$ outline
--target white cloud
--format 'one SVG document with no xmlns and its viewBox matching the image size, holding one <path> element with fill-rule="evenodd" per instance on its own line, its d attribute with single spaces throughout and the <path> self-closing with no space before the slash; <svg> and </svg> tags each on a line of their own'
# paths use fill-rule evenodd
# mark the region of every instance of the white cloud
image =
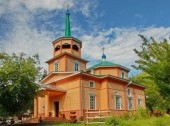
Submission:
<svg viewBox="0 0 170 126">
<path fill-rule="evenodd" d="M 33 55 L 38 53 L 40 56 L 41 62 L 43 66 L 43 67 L 47 68 L 47 67 L 44 62 L 48 59 L 52 57 L 52 51 L 53 51 L 51 42 L 54 40 L 53 36 L 50 32 L 46 31 L 38 31 L 27 26 L 16 26 L 15 29 L 12 30 L 11 33 L 8 34 L 8 38 L 4 40 L 3 41 L 3 50 L 8 53 L 11 54 L 15 52 L 15 53 L 19 53 L 23 52 L 29 55 Z"/>
<path fill-rule="evenodd" d="M 0 15 L 6 13 L 11 13 L 12 17 L 9 19 L 14 23 L 7 35 L 4 39 L 0 41 L 3 50 L 9 53 L 17 52 L 24 52 L 29 55 L 33 55 L 37 53 L 40 55 L 41 62 L 46 69 L 47 67 L 44 62 L 52 57 L 53 52 L 52 43 L 51 43 L 55 38 L 56 34 L 60 34 L 61 31 L 56 30 L 55 32 L 46 30 L 45 28 L 39 29 L 30 25 L 33 20 L 37 10 L 42 9 L 49 11 L 59 9 L 65 9 L 66 1 L 76 11 L 80 11 L 87 17 L 91 16 L 93 8 L 93 3 L 96 7 L 95 2 L 90 3 L 86 1 L 88 4 L 82 4 L 80 0 L 77 1 L 71 0 L 69 2 L 66 0 L 14 0 L 7 0 L 4 3 L 4 0 L 0 0 Z M 96 60 L 101 60 L 102 53 L 101 49 L 103 46 L 107 49 L 105 51 L 107 58 L 107 60 L 112 62 L 121 64 L 126 66 L 130 68 L 131 64 L 134 64 L 134 62 L 137 58 L 136 54 L 133 51 L 134 48 L 139 48 L 142 41 L 138 35 L 139 33 L 147 37 L 153 37 L 157 40 L 160 40 L 164 38 L 168 38 L 170 34 L 170 27 L 156 27 L 152 26 L 147 28 L 115 28 L 105 29 L 101 31 L 94 29 L 94 31 L 88 34 L 85 34 L 77 38 L 83 41 L 83 45 L 82 52 L 83 57 L 90 61 L 91 61 L 88 66 L 92 65 L 98 61 Z M 79 27 L 73 27 L 75 31 L 84 31 Z M 61 27 L 62 23 L 56 26 L 54 27 Z M 49 18 L 45 16 L 44 18 Z M 76 6 L 78 10 L 76 10 Z M 27 10 L 23 9 L 27 8 Z"/>
<path fill-rule="evenodd" d="M 81 11 L 83 15 L 85 15 L 87 17 L 91 15 L 92 11 L 95 7 L 96 9 L 97 4 L 96 0 L 91 1 L 85 0 L 81 1 L 83 0 L 4 0 L 0 0 L 0 15 L 6 13 L 22 13 L 22 11 L 28 11 L 34 13 L 39 10 L 41 9 L 45 11 L 61 10 L 65 10 L 71 8 L 72 8 L 73 11 Z"/>
<path fill-rule="evenodd" d="M 90 58 L 87 60 L 89 60 L 93 61 L 89 64 L 91 65 L 97 62 L 94 60 L 101 60 L 102 51 L 101 49 L 103 45 L 106 49 L 105 48 L 105 53 L 107 57 L 107 60 L 112 62 L 120 64 L 125 66 L 131 68 L 131 65 L 135 63 L 135 61 L 138 57 L 137 56 L 134 52 L 133 49 L 137 48 L 138 50 L 142 42 L 141 38 L 137 35 L 140 34 L 144 35 L 147 38 L 153 37 L 157 40 L 159 41 L 163 39 L 164 38 L 169 38 L 170 32 L 170 27 L 165 28 L 165 27 L 150 27 L 146 28 L 139 28 L 141 29 L 133 28 L 111 28 L 102 32 L 100 32 L 96 35 L 98 36 L 93 36 L 93 34 L 87 35 L 85 35 L 80 38 L 83 42 L 83 56 Z M 110 37 L 110 36 L 115 36 L 111 38 Z"/>
<path fill-rule="evenodd" d="M 66 0 L 9 0 L 3 1 L 5 0 L 0 0 L 0 5 L 1 9 L 0 13 L 6 13 L 8 11 L 13 13 L 16 12 L 21 9 L 25 9 L 25 8 L 29 10 L 27 11 L 37 11 L 39 9 L 43 9 L 47 11 L 57 10 L 62 9 L 66 9 L 66 8 L 68 4 L 69 8 L 73 7 L 74 5 L 74 4 L 73 0 L 68 0 L 70 1 Z"/>
</svg>

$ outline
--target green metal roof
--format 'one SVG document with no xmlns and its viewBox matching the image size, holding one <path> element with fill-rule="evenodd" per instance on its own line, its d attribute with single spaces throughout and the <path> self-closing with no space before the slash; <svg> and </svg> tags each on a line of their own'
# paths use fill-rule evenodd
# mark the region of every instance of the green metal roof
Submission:
<svg viewBox="0 0 170 126">
<path fill-rule="evenodd" d="M 118 64 L 112 63 L 107 61 L 103 61 L 89 68 L 88 70 L 93 69 L 99 67 L 108 67 L 121 66 Z"/>
<path fill-rule="evenodd" d="M 69 15 L 70 15 L 69 11 L 67 9 L 66 16 L 66 20 L 65 33 L 65 37 L 71 37 L 70 23 Z"/>
</svg>

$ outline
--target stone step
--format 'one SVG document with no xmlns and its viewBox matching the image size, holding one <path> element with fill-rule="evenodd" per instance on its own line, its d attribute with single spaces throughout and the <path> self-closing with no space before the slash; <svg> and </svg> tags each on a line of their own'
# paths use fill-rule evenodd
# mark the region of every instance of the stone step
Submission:
<svg viewBox="0 0 170 126">
<path fill-rule="evenodd" d="M 66 119 L 59 117 L 45 117 L 43 120 L 43 122 L 66 122 Z"/>
</svg>

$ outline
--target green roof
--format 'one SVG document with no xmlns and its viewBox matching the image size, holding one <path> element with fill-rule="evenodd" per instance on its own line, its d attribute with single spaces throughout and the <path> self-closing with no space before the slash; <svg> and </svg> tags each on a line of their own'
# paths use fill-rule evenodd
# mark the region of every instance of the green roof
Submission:
<svg viewBox="0 0 170 126">
<path fill-rule="evenodd" d="M 110 67 L 121 66 L 118 64 L 112 63 L 107 61 L 103 61 L 89 68 L 88 70 L 93 69 L 99 67 Z"/>
<path fill-rule="evenodd" d="M 66 20 L 65 33 L 65 37 L 71 37 L 70 23 L 69 15 L 70 15 L 69 11 L 67 9 L 66 16 Z"/>
</svg>

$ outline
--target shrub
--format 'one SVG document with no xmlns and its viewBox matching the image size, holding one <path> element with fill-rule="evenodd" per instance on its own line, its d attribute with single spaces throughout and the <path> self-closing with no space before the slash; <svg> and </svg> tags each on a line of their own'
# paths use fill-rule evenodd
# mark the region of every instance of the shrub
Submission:
<svg viewBox="0 0 170 126">
<path fill-rule="evenodd" d="M 139 108 L 136 113 L 137 118 L 148 118 L 149 116 L 149 111 L 147 109 Z"/>
<path fill-rule="evenodd" d="M 112 117 L 114 116 L 107 118 L 105 119 L 105 123 L 110 126 L 116 126 L 120 124 L 120 120 L 116 117 Z"/>
</svg>

